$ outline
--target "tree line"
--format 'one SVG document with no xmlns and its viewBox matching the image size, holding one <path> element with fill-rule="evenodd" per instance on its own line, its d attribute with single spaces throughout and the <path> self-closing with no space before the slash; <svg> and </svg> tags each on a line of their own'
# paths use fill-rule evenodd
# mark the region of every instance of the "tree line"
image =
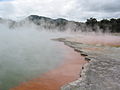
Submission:
<svg viewBox="0 0 120 90">
<path fill-rule="evenodd" d="M 98 22 L 96 18 L 90 18 L 89 20 L 88 18 L 86 22 L 85 22 L 87 26 L 92 28 L 93 31 L 99 30 L 98 29 L 97 30 L 98 26 L 100 31 L 101 29 L 102 31 L 103 32 L 114 32 L 112 33 L 119 32 L 120 34 L 120 18 L 116 19 L 113 18 L 108 20 L 109 19 L 104 19 L 99 21 Z"/>
</svg>

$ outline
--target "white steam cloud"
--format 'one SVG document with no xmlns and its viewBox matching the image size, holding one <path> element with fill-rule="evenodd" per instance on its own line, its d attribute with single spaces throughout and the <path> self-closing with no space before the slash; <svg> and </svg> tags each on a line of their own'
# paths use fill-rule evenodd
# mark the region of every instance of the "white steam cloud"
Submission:
<svg viewBox="0 0 120 90">
<path fill-rule="evenodd" d="M 64 34 L 47 32 L 45 31 L 40 31 L 35 29 L 34 26 L 30 27 L 24 27 L 13 29 L 8 29 L 6 25 L 0 24 L 0 64 L 0 90 L 7 90 L 12 87 L 17 85 L 21 82 L 23 82 L 37 76 L 54 68 L 64 59 L 64 55 L 65 51 L 61 49 L 59 44 L 56 42 L 49 39 L 55 38 L 66 35 Z"/>
<path fill-rule="evenodd" d="M 1 87 L 0 88 L 2 90 L 9 90 L 7 89 L 17 85 L 21 82 L 31 79 L 32 77 L 36 77 L 37 75 L 47 71 L 55 67 L 60 63 L 61 59 L 62 61 L 66 52 L 66 51 L 59 48 L 60 46 L 60 44 L 54 41 L 53 41 L 49 39 L 64 37 L 72 37 L 74 38 L 68 38 L 68 40 L 75 41 L 82 43 L 93 44 L 99 44 L 103 45 L 110 44 L 117 46 L 116 45 L 120 46 L 120 37 L 118 36 L 114 36 L 106 34 L 101 33 L 99 32 L 100 33 L 76 32 L 69 32 L 71 31 L 69 27 L 68 32 L 70 33 L 64 32 L 56 32 L 58 30 L 54 30 L 56 31 L 54 32 L 49 32 L 49 30 L 40 30 L 40 26 L 39 29 L 36 29 L 36 26 L 35 26 L 31 24 L 30 26 L 26 25 L 26 26 L 13 29 L 9 29 L 6 25 L 2 24 L 0 24 L 0 68 L 0 86 L 3 86 Z"/>
</svg>

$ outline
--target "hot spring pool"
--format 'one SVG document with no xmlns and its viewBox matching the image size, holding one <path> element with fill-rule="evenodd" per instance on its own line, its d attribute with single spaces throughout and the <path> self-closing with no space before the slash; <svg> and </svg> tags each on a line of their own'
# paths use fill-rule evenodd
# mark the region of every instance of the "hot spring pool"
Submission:
<svg viewBox="0 0 120 90">
<path fill-rule="evenodd" d="M 57 33 L 52 34 L 52 33 L 45 32 L 41 32 L 36 30 L 0 30 L 0 90 L 10 90 L 8 89 L 18 85 L 22 82 L 24 82 L 32 79 L 33 78 L 40 76 L 43 73 L 48 71 L 49 70 L 54 68 L 63 60 L 65 52 L 61 47 L 58 42 L 56 42 L 49 39 L 59 36 Z"/>
</svg>

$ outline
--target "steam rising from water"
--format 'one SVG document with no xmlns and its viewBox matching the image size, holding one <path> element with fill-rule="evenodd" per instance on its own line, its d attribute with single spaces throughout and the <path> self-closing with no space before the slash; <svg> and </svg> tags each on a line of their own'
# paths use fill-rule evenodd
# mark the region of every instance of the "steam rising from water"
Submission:
<svg viewBox="0 0 120 90">
<path fill-rule="evenodd" d="M 50 40 L 50 39 L 62 37 L 75 36 L 74 38 L 68 38 L 74 41 L 76 41 L 84 43 L 103 44 L 111 44 L 120 45 L 120 37 L 116 36 L 109 35 L 104 34 L 88 33 L 77 32 L 73 33 L 69 32 L 69 34 L 64 32 L 64 33 L 53 32 L 49 32 L 45 30 L 36 30 L 33 25 L 33 27 L 23 27 L 9 30 L 11 29 L 7 28 L 8 27 L 1 24 L 0 25 L 0 68 L 0 89 L 5 90 L 9 90 L 7 89 L 16 85 L 21 82 L 25 81 L 37 76 L 37 75 L 47 71 L 50 69 L 51 69 L 58 65 L 60 62 L 64 57 L 65 51 L 60 49 L 59 47 L 59 43 Z"/>
<path fill-rule="evenodd" d="M 32 28 L 19 28 L 15 30 L 13 29 L 9 29 L 5 26 L 4 25 L 0 25 L 1 29 L 0 30 L 0 90 L 8 90 L 8 88 L 12 87 L 24 81 L 29 80 L 34 77 L 36 77 L 44 72 L 46 72 L 51 69 L 57 66 L 60 62 L 61 59 L 62 61 L 64 57 L 64 53 L 57 42 L 50 40 L 50 39 L 58 37 L 63 36 L 62 34 L 58 33 L 52 33 L 44 31 L 39 31 Z"/>
</svg>

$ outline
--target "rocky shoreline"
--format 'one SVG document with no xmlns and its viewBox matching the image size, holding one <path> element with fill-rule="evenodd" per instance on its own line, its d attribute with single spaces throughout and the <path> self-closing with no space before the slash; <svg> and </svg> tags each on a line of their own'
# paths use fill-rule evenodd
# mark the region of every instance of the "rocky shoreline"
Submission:
<svg viewBox="0 0 120 90">
<path fill-rule="evenodd" d="M 61 90 L 120 90 L 120 47 L 102 46 L 84 44 L 76 42 L 70 41 L 64 38 L 60 38 L 56 39 L 53 39 L 62 42 L 64 42 L 64 44 L 70 47 L 74 48 L 75 51 L 80 52 L 81 55 L 84 56 L 85 56 L 85 60 L 86 60 L 90 63 L 85 64 L 79 78 L 75 81 L 61 87 Z"/>
</svg>

